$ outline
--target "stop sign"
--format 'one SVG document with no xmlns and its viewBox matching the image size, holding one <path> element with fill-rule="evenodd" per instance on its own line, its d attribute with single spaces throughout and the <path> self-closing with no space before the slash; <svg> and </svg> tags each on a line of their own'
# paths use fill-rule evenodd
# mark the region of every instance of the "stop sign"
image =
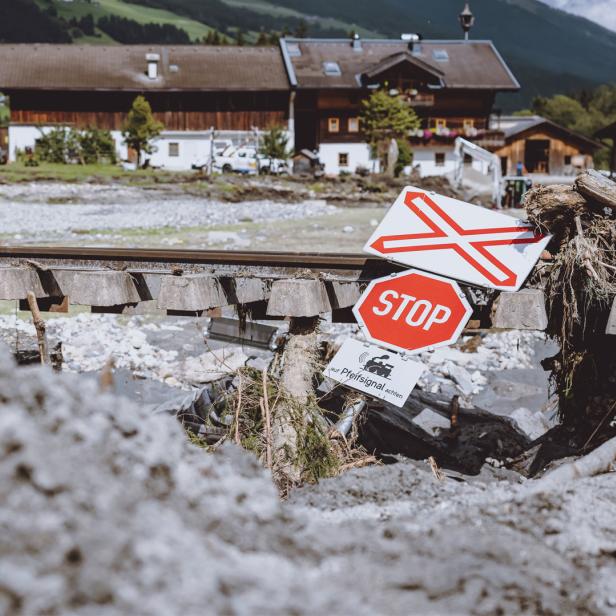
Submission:
<svg viewBox="0 0 616 616">
<path fill-rule="evenodd" d="M 409 270 L 402 273 L 373 280 L 368 286 L 353 309 L 354 314 L 365 336 L 371 341 L 393 349 L 409 353 L 415 353 L 428 349 L 447 345 L 455 342 L 472 314 L 472 309 L 457 283 L 442 277 L 413 270 Z"/>
</svg>

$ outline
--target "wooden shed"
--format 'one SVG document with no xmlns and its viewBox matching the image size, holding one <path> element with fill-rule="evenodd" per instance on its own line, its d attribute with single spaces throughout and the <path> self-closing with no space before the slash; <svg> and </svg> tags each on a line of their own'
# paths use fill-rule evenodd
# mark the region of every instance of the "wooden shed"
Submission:
<svg viewBox="0 0 616 616">
<path fill-rule="evenodd" d="M 505 137 L 505 144 L 494 151 L 501 159 L 502 171 L 504 175 L 516 175 L 518 163 L 522 162 L 526 173 L 553 175 L 575 175 L 582 171 L 593 167 L 593 154 L 602 147 L 600 143 L 539 116 L 528 116 L 526 117 L 510 117 L 497 120 L 493 127 L 502 129 Z"/>
</svg>

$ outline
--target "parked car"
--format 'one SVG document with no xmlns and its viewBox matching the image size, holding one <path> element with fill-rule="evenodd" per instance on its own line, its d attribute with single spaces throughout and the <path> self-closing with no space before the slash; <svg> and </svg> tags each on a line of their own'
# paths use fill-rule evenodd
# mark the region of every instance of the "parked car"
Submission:
<svg viewBox="0 0 616 616">
<path fill-rule="evenodd" d="M 232 172 L 245 174 L 268 173 L 277 174 L 288 173 L 289 169 L 287 161 L 275 158 L 271 159 L 258 154 L 256 148 L 249 146 L 242 146 L 238 148 L 230 146 L 220 155 L 215 157 L 213 166 L 214 170 L 224 173 L 228 173 Z"/>
<path fill-rule="evenodd" d="M 213 146 L 211 149 L 209 141 L 205 142 L 203 154 L 196 159 L 191 165 L 192 169 L 202 169 L 208 165 L 210 161 L 210 149 L 214 150 L 213 151 L 214 158 L 223 154 L 224 151 L 233 146 L 231 139 L 214 139 Z"/>
</svg>

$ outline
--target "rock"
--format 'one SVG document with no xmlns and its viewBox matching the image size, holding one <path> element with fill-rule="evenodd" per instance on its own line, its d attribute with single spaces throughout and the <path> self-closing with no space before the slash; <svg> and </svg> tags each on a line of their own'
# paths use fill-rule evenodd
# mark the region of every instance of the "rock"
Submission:
<svg viewBox="0 0 616 616">
<path fill-rule="evenodd" d="M 465 397 L 469 397 L 475 392 L 476 386 L 469 372 L 462 367 L 452 363 L 453 362 L 446 362 L 445 371 L 454 382 L 460 391 Z"/>
<path fill-rule="evenodd" d="M 493 327 L 507 329 L 536 330 L 542 331 L 546 329 L 548 324 L 547 314 L 545 306 L 545 297 L 543 291 L 539 289 L 524 289 L 513 293 L 501 293 L 498 297 L 492 323 Z"/>
<path fill-rule="evenodd" d="M 531 410 L 524 407 L 520 407 L 512 412 L 510 416 L 515 422 L 520 431 L 527 435 L 530 440 L 535 440 L 546 433 L 551 427 L 543 413 Z"/>
<path fill-rule="evenodd" d="M 448 419 L 428 408 L 424 408 L 418 415 L 414 417 L 412 421 L 427 432 L 433 434 L 434 434 L 441 429 L 448 429 L 451 427 L 451 423 Z"/>
</svg>

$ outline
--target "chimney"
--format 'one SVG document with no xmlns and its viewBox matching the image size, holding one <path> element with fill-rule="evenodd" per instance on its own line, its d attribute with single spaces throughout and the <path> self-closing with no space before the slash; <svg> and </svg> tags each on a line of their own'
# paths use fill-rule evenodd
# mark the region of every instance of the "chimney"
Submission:
<svg viewBox="0 0 616 616">
<path fill-rule="evenodd" d="M 353 34 L 352 43 L 352 47 L 354 51 L 358 51 L 361 52 L 362 50 L 362 45 L 361 40 L 359 34 L 355 33 Z"/>
<path fill-rule="evenodd" d="M 149 79 L 154 80 L 158 78 L 158 64 L 160 60 L 160 55 L 156 53 L 146 53 L 147 69 L 147 75 Z"/>
<path fill-rule="evenodd" d="M 415 46 L 421 41 L 421 35 L 414 33 L 405 33 L 401 35 L 401 40 L 408 43 L 408 49 L 412 54 L 415 50 Z"/>
<path fill-rule="evenodd" d="M 475 18 L 470 9 L 468 1 L 466 2 L 463 10 L 459 15 L 459 21 L 461 26 L 464 33 L 464 39 L 467 40 L 469 39 L 469 32 L 475 22 Z"/>
</svg>

